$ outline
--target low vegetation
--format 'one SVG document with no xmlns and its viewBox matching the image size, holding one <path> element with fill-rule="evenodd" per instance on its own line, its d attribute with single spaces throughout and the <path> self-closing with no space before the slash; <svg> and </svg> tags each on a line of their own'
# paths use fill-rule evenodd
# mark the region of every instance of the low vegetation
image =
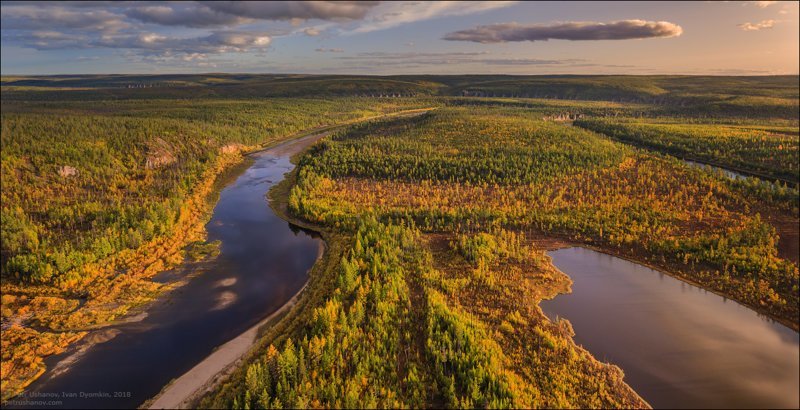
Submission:
<svg viewBox="0 0 800 410">
<path fill-rule="evenodd" d="M 208 408 L 327 407 L 647 407 L 624 382 L 621 369 L 599 362 L 573 342 L 569 322 L 547 320 L 537 303 L 569 290 L 570 279 L 554 268 L 538 241 L 544 238 L 592 246 L 666 271 L 739 301 L 796 329 L 800 317 L 797 251 L 798 209 L 798 76 L 755 77 L 607 76 L 321 76 L 218 75 L 2 77 L 1 223 L 0 272 L 2 276 L 2 398 L 8 399 L 45 371 L 43 357 L 63 351 L 94 329 L 107 326 L 171 287 L 150 281 L 155 272 L 216 255 L 218 243 L 206 243 L 204 227 L 227 172 L 243 162 L 243 154 L 311 129 L 414 108 L 440 107 L 423 115 L 361 122 L 325 138 L 306 153 L 278 197 L 295 223 L 320 230 L 329 246 L 294 310 L 265 330 L 259 346 L 229 380 L 195 404 Z M 765 182 L 757 178 L 736 179 L 688 164 L 675 157 L 694 159 L 781 182 Z"/>
<path fill-rule="evenodd" d="M 327 407 L 460 407 L 642 407 L 647 405 L 623 383 L 620 369 L 600 364 L 572 343 L 569 327 L 549 322 L 535 304 L 525 302 L 537 280 L 569 286 L 567 277 L 551 268 L 546 256 L 521 244 L 522 238 L 509 233 L 486 234 L 494 246 L 480 246 L 486 256 L 499 250 L 498 258 L 507 259 L 503 248 L 512 247 L 517 253 L 513 269 L 494 262 L 481 274 L 497 280 L 492 285 L 462 277 L 460 267 L 470 271 L 472 264 L 451 250 L 443 251 L 457 262 L 439 271 L 432 253 L 439 241 L 409 226 L 384 224 L 368 218 L 358 225 L 338 265 L 312 281 L 335 283 L 335 287 L 294 330 L 276 337 L 227 383 L 200 403 L 201 407 L 268 408 Z M 476 310 L 474 304 L 516 290 L 524 290 L 507 306 L 497 306 L 489 312 Z"/>
<path fill-rule="evenodd" d="M 154 274 L 180 264 L 186 256 L 194 260 L 198 254 L 213 254 L 213 244 L 205 244 L 204 224 L 213 208 L 216 177 L 243 159 L 241 153 L 288 138 L 300 131 L 399 110 L 419 107 L 422 102 L 414 100 L 343 99 L 339 100 L 193 101 L 144 101 L 69 103 L 3 101 L 2 128 L 2 204 L 0 262 L 3 277 L 2 388 L 4 399 L 16 393 L 44 371 L 43 357 L 60 351 L 90 329 L 107 325 L 169 287 L 149 281 Z"/>
<path fill-rule="evenodd" d="M 748 186 L 668 158 L 651 155 L 611 141 L 598 134 L 530 118 L 514 110 L 490 108 L 482 109 L 444 109 L 420 119 L 365 125 L 321 143 L 301 163 L 300 178 L 290 197 L 290 208 L 308 220 L 330 226 L 349 227 L 360 217 L 371 214 L 385 221 L 411 220 L 428 232 L 472 232 L 497 226 L 538 235 L 549 235 L 601 246 L 658 266 L 719 291 L 788 323 L 798 322 L 798 267 L 787 255 L 778 255 L 779 238 L 771 221 L 797 221 L 797 190 L 783 186 L 764 192 L 764 199 L 754 196 Z"/>
<path fill-rule="evenodd" d="M 756 124 L 685 124 L 674 120 L 667 122 L 660 120 L 591 118 L 578 120 L 575 124 L 590 130 L 605 134 L 617 139 L 684 158 L 716 164 L 729 169 L 738 170 L 787 182 L 796 186 L 800 180 L 800 138 L 797 127 L 785 126 L 768 126 Z"/>
<path fill-rule="evenodd" d="M 314 314 L 299 314 L 291 331 L 267 333 L 264 344 L 230 380 L 199 403 L 205 407 L 506 407 L 642 407 L 647 405 L 624 384 L 621 370 L 598 362 L 572 342 L 572 330 L 567 322 L 553 323 L 544 317 L 536 302 L 568 290 L 570 281 L 555 269 L 533 238 L 554 237 L 591 245 L 662 268 L 748 304 L 788 324 L 798 319 L 798 265 L 778 253 L 777 216 L 797 221 L 797 190 L 786 186 L 765 187 L 754 179 L 739 181 L 609 140 L 603 135 L 541 119 L 542 111 L 500 101 L 500 108 L 485 104 L 442 108 L 419 117 L 365 123 L 336 134 L 312 147 L 300 160 L 293 189 L 285 196 L 289 212 L 327 232 L 349 239 L 338 266 L 317 271 L 311 283 L 329 282 L 334 290 L 307 293 Z M 308 352 L 317 342 L 325 346 L 335 339 L 337 360 L 310 361 Z M 281 362 L 301 354 L 307 360 L 283 376 Z M 391 288 L 370 304 L 370 296 L 380 280 Z M 338 322 L 352 338 L 343 338 L 326 323 Z M 304 386 L 283 380 L 307 380 L 308 369 L 319 369 Z M 363 328 L 373 335 L 370 346 L 360 344 Z M 385 338 L 384 326 L 394 326 L 396 338 Z M 372 242 L 373 232 L 395 233 Z M 388 375 L 381 373 L 387 364 L 392 369 Z"/>
</svg>

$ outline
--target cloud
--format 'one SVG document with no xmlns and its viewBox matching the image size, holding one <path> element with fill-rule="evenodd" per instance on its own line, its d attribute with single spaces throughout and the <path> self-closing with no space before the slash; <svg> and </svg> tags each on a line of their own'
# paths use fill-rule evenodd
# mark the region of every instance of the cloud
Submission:
<svg viewBox="0 0 800 410">
<path fill-rule="evenodd" d="M 196 28 L 225 26 L 230 27 L 250 23 L 257 20 L 276 20 L 289 21 L 296 25 L 305 20 L 314 19 L 338 21 L 361 19 L 373 8 L 380 3 L 376 1 L 270 1 L 142 2 L 124 1 L 118 2 L 45 1 L 41 2 L 4 2 L 2 8 L 3 28 L 20 29 L 36 29 L 58 27 L 83 28 L 100 28 L 105 31 L 130 27 L 132 22 L 139 22 L 164 26 L 180 26 Z"/>
<path fill-rule="evenodd" d="M 265 50 L 271 43 L 271 37 L 263 33 L 234 31 L 217 31 L 205 36 L 184 38 L 168 36 L 150 32 L 135 34 L 105 34 L 93 39 L 85 36 L 49 31 L 37 31 L 19 38 L 26 46 L 40 50 L 69 48 L 80 49 L 104 48 L 129 50 L 140 54 L 154 55 L 191 56 L 195 59 L 202 55 Z"/>
<path fill-rule="evenodd" d="M 303 28 L 303 33 L 307 35 L 308 36 L 317 36 L 321 33 L 319 29 L 314 27 L 309 27 L 304 29 Z"/>
<path fill-rule="evenodd" d="M 420 2 L 414 1 L 396 2 L 390 1 L 382 4 L 371 12 L 365 23 L 356 28 L 348 33 L 362 33 L 392 28 L 405 24 L 449 16 L 457 16 L 477 13 L 507 7 L 519 2 L 513 1 L 440 1 Z"/>
<path fill-rule="evenodd" d="M 615 40 L 636 39 L 680 36 L 683 28 L 673 23 L 662 21 L 657 22 L 640 20 L 624 20 L 608 23 L 586 22 L 567 22 L 561 23 L 524 25 L 516 23 L 508 23 L 479 26 L 475 28 L 446 34 L 442 39 L 454 41 L 468 41 L 482 43 L 497 43 L 517 41 L 546 41 L 552 39 L 556 39 L 576 41 L 581 40 Z"/>
<path fill-rule="evenodd" d="M 511 59 L 481 59 L 476 61 L 482 64 L 495 65 L 559 65 L 582 61 L 585 60 L 577 59 L 556 60 L 534 59 L 528 59 L 515 58 Z"/>
<path fill-rule="evenodd" d="M 360 70 L 364 67 L 374 67 L 405 68 L 429 66 L 459 65 L 471 63 L 481 56 L 490 53 L 484 52 L 381 52 L 363 52 L 352 55 L 337 57 L 347 69 Z"/>
<path fill-rule="evenodd" d="M 378 1 L 260 1 L 256 2 L 242 1 L 215 1 L 215 2 L 202 3 L 215 11 L 241 17 L 272 20 L 313 19 L 331 20 L 340 19 L 361 19 L 374 7 L 378 5 Z"/>
<path fill-rule="evenodd" d="M 777 3 L 779 2 L 777 1 L 753 1 L 749 3 L 751 3 L 760 8 L 765 8 Z"/>
<path fill-rule="evenodd" d="M 337 59 L 350 64 L 350 68 L 373 67 L 414 67 L 456 65 L 510 66 L 552 66 L 565 65 L 574 66 L 587 60 L 580 59 L 548 59 L 526 58 L 486 58 L 492 53 L 486 52 L 363 52 L 350 56 L 337 57 Z"/>
<path fill-rule="evenodd" d="M 344 52 L 344 50 L 340 48 L 318 48 L 314 50 L 317 52 L 323 52 L 340 53 Z"/>
<path fill-rule="evenodd" d="M 188 56 L 195 56 L 190 59 L 196 59 L 200 56 L 207 56 L 211 54 L 238 53 L 253 51 L 264 51 L 268 48 L 272 41 L 271 37 L 265 33 L 232 31 L 218 31 L 204 36 L 184 38 L 170 36 L 148 32 L 136 34 L 105 34 L 95 38 L 81 35 L 48 31 L 38 31 L 21 35 L 5 36 L 27 47 L 41 50 L 64 49 L 120 49 L 142 55 L 155 55 L 174 56 L 179 59 Z"/>
<path fill-rule="evenodd" d="M 110 48 L 127 50 L 132 55 L 150 57 L 152 61 L 160 62 L 174 60 L 191 61 L 206 60 L 210 54 L 215 54 L 264 50 L 271 44 L 271 38 L 263 33 L 222 31 L 224 32 L 214 32 L 206 36 L 190 38 L 179 38 L 166 36 L 154 33 L 143 33 L 135 35 L 117 35 L 103 36 L 99 39 L 90 43 L 88 47 L 97 48 Z"/>
<path fill-rule="evenodd" d="M 724 69 L 721 69 L 695 70 L 694 75 L 703 75 L 711 73 L 717 75 L 765 75 L 774 74 L 779 73 L 773 70 L 750 69 L 730 68 Z"/>
<path fill-rule="evenodd" d="M 24 35 L 20 34 L 16 34 L 5 36 L 5 38 L 28 45 L 28 47 L 41 50 L 46 50 L 68 48 L 81 48 L 89 41 L 88 37 L 81 35 L 45 30 L 34 31 Z"/>
<path fill-rule="evenodd" d="M 755 23 L 750 23 L 750 22 L 739 24 L 738 27 L 745 31 L 758 31 L 764 29 L 769 29 L 774 28 L 775 20 L 762 20 L 761 22 Z"/>
<path fill-rule="evenodd" d="M 78 11 L 58 6 L 41 7 L 29 5 L 13 5 L 3 5 L 1 10 L 2 26 L 4 30 L 44 30 L 67 29 L 79 29 L 103 32 L 116 32 L 130 27 L 129 23 L 124 21 L 124 17 L 105 10 L 82 10 Z"/>
<path fill-rule="evenodd" d="M 139 7 L 134 7 L 126 10 L 125 14 L 129 17 L 143 22 L 169 26 L 205 27 L 237 25 L 253 21 L 248 18 L 229 14 L 214 10 L 207 6 L 202 4 L 184 3 L 174 3 L 167 5 L 146 5 Z"/>
<path fill-rule="evenodd" d="M 432 58 L 440 59 L 444 58 L 451 59 L 460 59 L 469 58 L 477 56 L 489 54 L 488 52 L 384 52 L 361 52 L 354 56 L 340 57 L 338 59 L 356 59 L 363 60 L 367 59 L 374 60 L 404 60 L 408 61 L 413 60 L 422 60 Z"/>
</svg>

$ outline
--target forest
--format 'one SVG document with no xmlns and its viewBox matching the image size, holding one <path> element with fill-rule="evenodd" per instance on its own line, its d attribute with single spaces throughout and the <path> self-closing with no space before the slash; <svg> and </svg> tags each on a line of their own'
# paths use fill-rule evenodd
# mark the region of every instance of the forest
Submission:
<svg viewBox="0 0 800 410">
<path fill-rule="evenodd" d="M 96 329 L 110 326 L 174 287 L 151 281 L 156 274 L 194 260 L 215 258 L 217 244 L 207 242 L 204 228 L 228 173 L 247 163 L 246 154 L 329 126 L 332 133 L 292 160 L 298 165 L 270 194 L 273 209 L 292 223 L 319 232 L 326 241 L 325 254 L 310 271 L 308 284 L 294 310 L 262 332 L 257 346 L 230 376 L 193 404 L 206 408 L 391 407 L 616 407 L 641 408 L 649 405 L 625 383 L 622 369 L 599 360 L 575 343 L 569 321 L 547 319 L 537 303 L 569 291 L 572 280 L 553 266 L 545 251 L 551 241 L 589 247 L 650 266 L 741 303 L 796 330 L 800 315 L 800 281 L 797 256 L 800 145 L 797 76 L 749 77 L 612 76 L 342 76 L 218 74 L 214 75 L 2 77 L 2 189 L 0 266 L 2 278 L 2 398 L 11 398 L 46 371 L 45 358 L 63 352 Z M 740 179 L 684 160 L 712 165 L 748 175 Z M 433 108 L 422 115 L 372 118 L 422 108 Z"/>
<path fill-rule="evenodd" d="M 590 359 L 573 342 L 568 322 L 552 322 L 526 301 L 548 299 L 570 285 L 541 250 L 552 238 L 604 250 L 652 266 L 726 295 L 790 326 L 798 322 L 798 264 L 789 242 L 797 241 L 798 195 L 797 185 L 774 177 L 783 172 L 792 175 L 798 140 L 796 118 L 752 119 L 691 117 L 676 107 L 665 108 L 639 103 L 603 103 L 515 98 L 456 98 L 444 100 L 445 107 L 418 117 L 368 122 L 334 133 L 299 158 L 293 186 L 284 193 L 291 217 L 344 240 L 341 263 L 314 271 L 311 283 L 332 282 L 337 288 L 308 298 L 319 307 L 348 313 L 338 321 L 349 324 L 351 311 L 359 321 L 386 317 L 379 303 L 346 309 L 339 296 L 360 282 L 375 284 L 374 264 L 351 259 L 365 248 L 365 227 L 408 230 L 399 254 L 416 261 L 403 263 L 406 281 L 389 299 L 417 325 L 399 324 L 408 352 L 397 353 L 391 342 L 381 341 L 369 349 L 348 350 L 333 369 L 336 379 L 312 378 L 298 397 L 279 390 L 319 362 L 307 360 L 283 376 L 284 354 L 294 357 L 299 339 L 304 357 L 319 335 L 319 310 L 293 318 L 281 332 L 268 332 L 261 347 L 230 380 L 199 403 L 204 407 L 268 408 L 286 406 L 361 407 L 433 406 L 438 407 L 641 407 L 647 405 L 624 384 L 618 370 Z M 681 147 L 690 155 L 632 143 L 592 124 L 667 124 L 660 134 L 680 141 L 681 132 L 716 131 L 704 139 Z M 686 164 L 679 157 L 702 159 L 713 149 L 741 156 L 740 163 L 755 167 L 768 160 L 773 174 L 734 180 L 723 173 Z M 400 366 L 389 380 L 372 373 L 353 384 L 349 376 L 362 374 L 380 356 Z M 481 349 L 495 360 L 472 356 L 468 349 L 481 334 L 490 336 Z M 722 156 L 715 162 L 734 168 L 734 159 Z M 477 372 L 461 364 L 464 357 L 484 371 Z M 388 380 L 380 391 L 373 390 L 373 380 Z M 586 116 L 573 122 L 565 118 L 576 113 Z M 449 379 L 440 367 L 457 370 Z M 332 386 L 327 395 L 315 386 Z M 428 360 L 408 365 L 420 355 Z M 505 378 L 491 375 L 498 367 Z M 463 386 L 464 381 L 477 382 L 479 386 Z"/>
<path fill-rule="evenodd" d="M 790 126 L 751 124 L 682 123 L 680 119 L 669 121 L 601 118 L 577 120 L 575 125 L 628 142 L 681 157 L 720 165 L 728 169 L 738 170 L 786 182 L 796 186 L 800 180 L 800 150 L 796 128 Z"/>
<path fill-rule="evenodd" d="M 2 213 L 0 259 L 3 280 L 2 291 L 3 330 L 2 334 L 3 398 L 14 392 L 44 372 L 43 357 L 63 351 L 66 346 L 84 336 L 88 330 L 110 324 L 137 306 L 146 303 L 168 287 L 149 281 L 153 275 L 177 265 L 206 248 L 204 226 L 214 205 L 215 179 L 243 160 L 242 154 L 312 129 L 406 108 L 419 108 L 423 102 L 412 100 L 342 99 L 326 100 L 279 99 L 266 101 L 240 100 L 45 102 L 2 102 Z"/>
<path fill-rule="evenodd" d="M 455 108 L 438 110 L 418 119 L 363 125 L 318 144 L 300 163 L 299 180 L 289 199 L 289 207 L 305 219 L 325 225 L 352 227 L 360 217 L 373 216 L 386 221 L 411 221 L 429 232 L 474 232 L 499 227 L 593 244 L 629 254 L 685 276 L 790 323 L 798 320 L 798 269 L 792 255 L 779 252 L 776 224 L 796 225 L 798 190 L 778 182 L 757 196 L 752 193 L 765 182 L 738 182 L 707 171 L 700 171 L 673 158 L 646 153 L 583 129 L 530 118 L 516 109 L 498 108 L 469 109 Z"/>
<path fill-rule="evenodd" d="M 438 269 L 429 243 L 414 226 L 386 224 L 367 217 L 356 228 L 352 241 L 331 273 L 336 276 L 324 300 L 294 326 L 294 330 L 277 337 L 234 376 L 236 380 L 202 401 L 200 407 L 267 408 L 329 407 L 341 408 L 430 407 L 474 408 L 569 407 L 642 407 L 645 403 L 622 382 L 620 369 L 599 363 L 569 341 L 569 327 L 549 322 L 538 310 L 518 299 L 508 306 L 497 306 L 488 318 L 462 304 L 473 298 L 496 298 L 501 285 L 508 286 L 524 276 L 523 270 L 542 280 L 564 283 L 565 275 L 547 268 L 546 256 L 522 244 L 524 238 L 503 231 L 489 237 L 490 246 L 479 238 L 461 238 L 470 245 L 453 244 L 460 252 L 480 248 L 481 259 L 459 257 L 459 272 Z M 514 255 L 517 269 L 508 269 L 490 261 Z M 459 275 L 472 269 L 474 273 L 464 278 Z M 469 291 L 470 295 L 459 301 L 462 292 Z M 598 395 L 597 388 L 607 392 Z M 480 276 L 485 280 L 469 280 Z"/>
</svg>

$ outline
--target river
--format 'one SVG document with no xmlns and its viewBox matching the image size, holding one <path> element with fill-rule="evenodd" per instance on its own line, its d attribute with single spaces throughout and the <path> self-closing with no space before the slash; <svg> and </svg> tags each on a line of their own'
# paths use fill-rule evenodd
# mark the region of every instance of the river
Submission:
<svg viewBox="0 0 800 410">
<path fill-rule="evenodd" d="M 748 176 L 728 169 L 703 163 L 690 160 L 682 160 L 687 164 L 691 166 L 709 170 L 712 172 L 719 172 L 727 178 L 735 180 L 744 179 L 748 178 Z"/>
<path fill-rule="evenodd" d="M 289 157 L 320 137 L 315 135 L 251 155 L 252 165 L 221 191 L 219 200 L 207 225 L 208 239 L 221 241 L 221 253 L 208 270 L 191 278 L 188 283 L 165 295 L 146 310 L 146 317 L 141 321 L 119 325 L 111 328 L 117 335 L 109 341 L 93 346 L 64 372 L 57 374 L 52 369 L 72 352 L 48 358 L 47 363 L 49 371 L 27 389 L 25 395 L 31 400 L 56 400 L 64 408 L 135 408 L 158 393 L 171 380 L 183 374 L 210 354 L 217 347 L 246 331 L 290 300 L 306 284 L 308 271 L 316 261 L 322 246 L 321 240 L 289 224 L 277 216 L 269 206 L 265 197 L 268 190 L 293 168 Z"/>
<path fill-rule="evenodd" d="M 620 366 L 625 373 L 625 381 L 655 408 L 797 408 L 800 404 L 800 341 L 796 332 L 737 303 L 644 266 L 581 247 L 573 247 L 550 252 L 554 265 L 573 279 L 572 292 L 541 303 L 541 308 L 551 320 L 561 317 L 569 320 L 575 332 L 575 341 L 589 351 L 599 360 Z"/>
</svg>

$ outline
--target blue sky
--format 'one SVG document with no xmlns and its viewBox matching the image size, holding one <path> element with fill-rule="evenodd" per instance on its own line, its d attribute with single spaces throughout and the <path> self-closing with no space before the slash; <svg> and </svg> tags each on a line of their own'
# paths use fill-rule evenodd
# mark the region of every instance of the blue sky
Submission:
<svg viewBox="0 0 800 410">
<path fill-rule="evenodd" d="M 705 74 L 726 75 L 798 74 L 799 51 L 798 2 L 409 2 L 2 2 L 2 74 L 188 73 L 199 72 L 400 74 L 506 73 L 511 74 Z"/>
</svg>

